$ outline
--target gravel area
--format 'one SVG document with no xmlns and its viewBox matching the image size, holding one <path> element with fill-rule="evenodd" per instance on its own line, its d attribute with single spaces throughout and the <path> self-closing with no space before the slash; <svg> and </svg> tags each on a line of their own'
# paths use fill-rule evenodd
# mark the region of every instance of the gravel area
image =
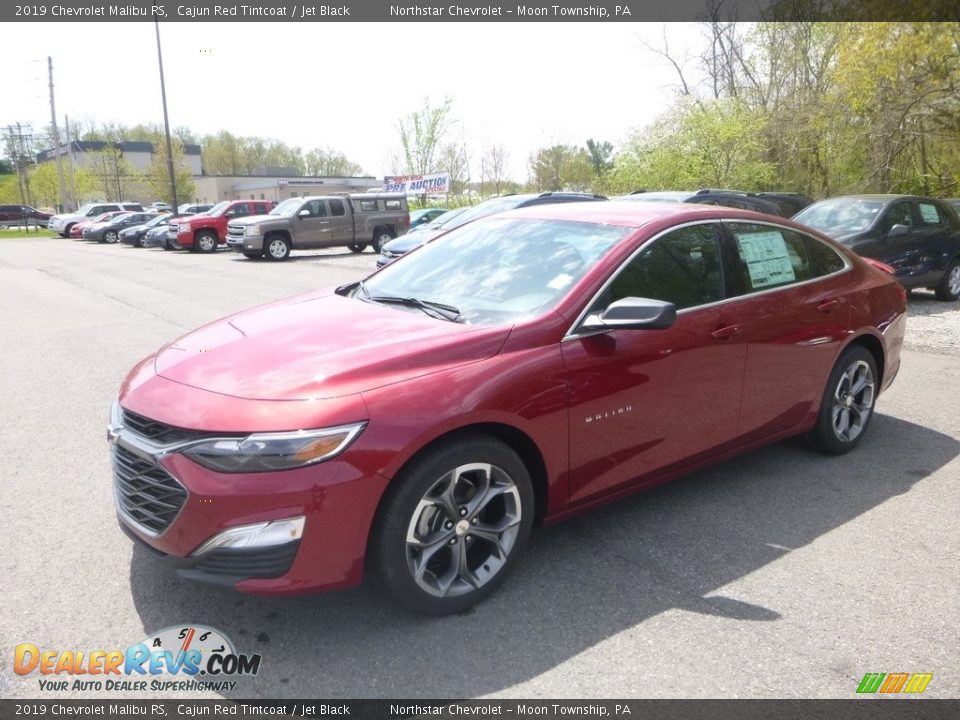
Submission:
<svg viewBox="0 0 960 720">
<path fill-rule="evenodd" d="M 916 290 L 909 295 L 907 329 L 905 344 L 906 348 L 942 354 L 960 355 L 960 301 L 950 302 L 937 301 L 932 291 Z"/>
</svg>

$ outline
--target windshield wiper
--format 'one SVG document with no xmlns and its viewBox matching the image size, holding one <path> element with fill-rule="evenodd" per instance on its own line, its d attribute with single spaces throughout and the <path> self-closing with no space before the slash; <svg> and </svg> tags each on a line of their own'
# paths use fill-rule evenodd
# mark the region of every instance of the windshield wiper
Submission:
<svg viewBox="0 0 960 720">
<path fill-rule="evenodd" d="M 418 308 L 428 315 L 435 318 L 455 322 L 461 322 L 461 311 L 453 306 L 413 297 L 406 297 L 387 295 L 372 295 L 361 280 L 357 287 L 358 292 L 362 292 L 368 302 L 399 305 Z"/>
</svg>

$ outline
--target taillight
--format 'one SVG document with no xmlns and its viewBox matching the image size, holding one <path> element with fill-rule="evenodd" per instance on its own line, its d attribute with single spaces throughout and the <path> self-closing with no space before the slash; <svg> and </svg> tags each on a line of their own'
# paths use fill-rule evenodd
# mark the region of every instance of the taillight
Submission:
<svg viewBox="0 0 960 720">
<path fill-rule="evenodd" d="M 891 275 L 895 275 L 895 269 L 891 266 L 878 260 L 872 258 L 866 257 L 861 258 L 868 264 L 873 267 L 877 269 L 881 270 Z"/>
<path fill-rule="evenodd" d="M 908 296 L 907 291 L 905 287 L 897 282 L 896 287 L 899 299 L 900 299 L 901 303 L 906 304 Z"/>
<path fill-rule="evenodd" d="M 405 216 L 404 221 L 406 230 L 407 229 L 409 229 L 411 223 L 409 211 Z"/>
</svg>

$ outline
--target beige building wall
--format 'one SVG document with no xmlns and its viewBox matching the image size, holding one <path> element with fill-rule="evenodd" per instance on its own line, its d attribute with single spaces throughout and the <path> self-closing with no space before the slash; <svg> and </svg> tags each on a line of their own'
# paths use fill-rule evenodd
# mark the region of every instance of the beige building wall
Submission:
<svg viewBox="0 0 960 720">
<path fill-rule="evenodd" d="M 369 189 L 377 189 L 381 187 L 381 181 L 373 177 L 348 178 L 326 177 L 261 177 L 239 176 L 196 176 L 192 178 L 195 185 L 195 197 L 189 199 L 199 203 L 213 203 L 225 200 L 261 199 L 279 202 L 294 197 L 352 192 L 365 192 Z"/>
</svg>

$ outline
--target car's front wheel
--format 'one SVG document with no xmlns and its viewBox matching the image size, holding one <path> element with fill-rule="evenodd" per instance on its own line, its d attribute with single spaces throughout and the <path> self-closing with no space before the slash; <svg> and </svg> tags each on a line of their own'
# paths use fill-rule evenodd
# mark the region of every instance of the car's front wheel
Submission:
<svg viewBox="0 0 960 720">
<path fill-rule="evenodd" d="M 289 257 L 291 249 L 289 240 L 280 235 L 274 235 L 264 239 L 265 247 L 265 255 L 269 260 L 280 261 L 286 260 Z"/>
<path fill-rule="evenodd" d="M 106 231 L 103 236 L 103 241 L 109 244 L 114 244 L 118 242 L 119 237 L 117 231 Z"/>
<path fill-rule="evenodd" d="M 827 454 L 843 454 L 853 449 L 864 436 L 872 416 L 879 385 L 876 363 L 872 354 L 864 346 L 852 345 L 840 355 L 830 375 L 823 395 L 816 425 L 807 437 L 813 447 Z"/>
<path fill-rule="evenodd" d="M 193 247 L 197 252 L 204 253 L 209 253 L 214 252 L 217 248 L 218 242 L 218 238 L 216 234 L 210 231 L 201 231 L 196 237 L 194 241 Z"/>
<path fill-rule="evenodd" d="M 354 253 L 362 253 L 366 247 L 366 243 L 355 242 L 348 244 L 347 248 Z"/>
<path fill-rule="evenodd" d="M 534 502 L 531 479 L 523 462 L 506 444 L 485 435 L 476 435 L 441 444 L 413 461 L 393 483 L 380 506 L 371 538 L 371 570 L 375 577 L 398 603 L 416 612 L 438 615 L 460 612 L 488 596 L 501 583 L 524 548 L 533 524 Z"/>
<path fill-rule="evenodd" d="M 936 290 L 936 299 L 943 301 L 954 301 L 960 298 L 960 260 L 953 260 L 947 268 L 941 281 Z"/>
</svg>

